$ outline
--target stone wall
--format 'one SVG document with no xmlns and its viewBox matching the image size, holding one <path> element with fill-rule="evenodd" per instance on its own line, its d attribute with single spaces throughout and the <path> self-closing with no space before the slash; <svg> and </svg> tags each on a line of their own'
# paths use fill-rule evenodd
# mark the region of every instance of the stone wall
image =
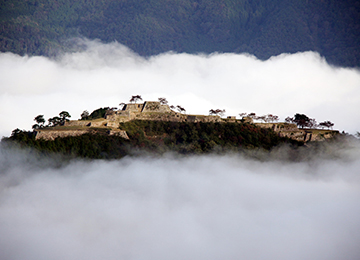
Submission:
<svg viewBox="0 0 360 260">
<path fill-rule="evenodd" d="M 98 133 L 98 131 L 90 129 L 86 129 L 82 130 L 43 130 L 35 131 L 35 140 L 43 139 L 46 140 L 54 140 L 57 138 L 62 138 L 70 136 L 78 136 L 89 133 L 94 134 Z M 126 131 L 122 130 L 109 130 L 106 134 L 111 135 L 122 137 L 122 138 L 129 139 L 128 135 L 127 135 Z"/>
<path fill-rule="evenodd" d="M 304 142 L 317 141 L 323 141 L 327 139 L 331 138 L 339 134 L 339 131 L 330 130 L 308 129 L 299 129 L 296 124 L 284 123 L 258 123 L 254 124 L 256 125 L 263 128 L 270 128 L 279 133 L 279 136 L 291 138 L 291 139 Z"/>
<path fill-rule="evenodd" d="M 126 104 L 123 109 L 124 111 L 135 112 L 141 112 L 143 108 L 144 104 L 136 104 L 128 103 L 130 104 Z"/>
<path fill-rule="evenodd" d="M 141 112 L 157 112 L 162 113 L 171 112 L 171 110 L 169 106 L 167 105 L 163 105 L 159 103 L 161 102 L 151 101 L 146 101 L 144 104 L 143 108 Z"/>
<path fill-rule="evenodd" d="M 213 122 L 222 122 L 223 120 L 220 116 L 216 115 L 207 116 L 203 115 L 188 115 L 186 119 L 189 122 L 202 122 L 206 123 Z"/>
<path fill-rule="evenodd" d="M 64 124 L 64 126 L 84 126 L 84 127 L 88 125 L 90 122 L 91 124 L 91 120 L 68 120 L 70 121 L 66 121 Z"/>
<path fill-rule="evenodd" d="M 109 128 L 108 135 L 117 135 L 128 139 L 126 132 L 118 129 L 120 122 L 127 122 L 135 119 L 140 120 L 148 120 L 180 122 L 202 122 L 206 123 L 211 122 L 240 122 L 253 123 L 252 117 L 244 117 L 243 120 L 236 120 L 236 117 L 229 117 L 224 119 L 217 115 L 187 115 L 172 111 L 168 105 L 161 105 L 160 102 L 154 101 L 147 101 L 142 104 L 126 104 L 122 110 L 118 111 L 108 110 L 103 118 L 92 120 L 74 120 L 66 122 L 64 126 L 71 127 L 78 127 L 81 129 L 67 130 L 63 130 L 59 131 L 55 130 L 44 130 L 37 131 L 36 139 L 44 138 L 42 139 L 53 140 L 57 137 L 74 136 L 78 136 L 93 130 L 92 128 Z M 281 136 L 304 142 L 313 141 L 321 141 L 330 138 L 339 133 L 338 131 L 313 129 L 298 129 L 297 124 L 283 123 L 254 123 L 258 126 L 264 128 L 271 128 Z"/>
<path fill-rule="evenodd" d="M 288 123 L 254 123 L 258 126 L 264 128 L 270 128 L 274 130 L 275 131 L 299 131 L 299 130 L 296 124 Z"/>
<path fill-rule="evenodd" d="M 54 130 L 38 130 L 40 131 L 35 131 L 35 140 L 41 139 L 48 140 L 54 140 L 59 137 L 61 138 L 71 136 L 79 136 L 89 132 L 88 130 L 58 130 L 60 131 Z"/>
</svg>

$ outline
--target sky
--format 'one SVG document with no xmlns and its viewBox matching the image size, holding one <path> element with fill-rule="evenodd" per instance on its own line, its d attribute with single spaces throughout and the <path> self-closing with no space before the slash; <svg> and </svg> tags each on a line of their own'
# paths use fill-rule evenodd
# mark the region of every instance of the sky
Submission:
<svg viewBox="0 0 360 260">
<path fill-rule="evenodd" d="M 335 157 L 317 157 L 305 162 L 290 162 L 281 159 L 280 151 L 270 160 L 260 161 L 234 154 L 181 157 L 169 154 L 160 158 L 146 157 L 127 157 L 120 160 L 106 161 L 98 160 L 88 161 L 76 160 L 62 165 L 56 159 L 34 157 L 33 153 L 0 147 L 0 260 L 113 259 L 175 259 L 236 259 L 261 260 L 265 259 L 292 260 L 312 259 L 323 260 L 354 260 L 360 258 L 360 209 L 359 205 L 360 189 L 360 147 L 352 145 L 351 149 L 334 149 Z"/>
<path fill-rule="evenodd" d="M 53 59 L 40 56 L 24 57 L 9 53 L 0 53 L 0 136 L 9 136 L 15 128 L 30 130 L 36 116 L 41 114 L 46 119 L 56 116 L 62 111 L 68 111 L 75 121 L 84 110 L 92 111 L 101 107 L 118 107 L 121 102 L 127 103 L 132 95 L 141 95 L 144 101 L 155 101 L 160 97 L 165 97 L 171 105 L 180 105 L 185 108 L 188 114 L 208 114 L 210 109 L 226 109 L 226 116 L 237 116 L 244 112 L 254 112 L 258 115 L 277 114 L 282 122 L 288 116 L 301 113 L 320 122 L 329 120 L 336 124 L 333 128 L 353 134 L 360 130 L 360 70 L 353 68 L 344 68 L 331 66 L 316 52 L 305 52 L 293 54 L 284 54 L 262 61 L 251 55 L 227 53 L 197 54 L 175 53 L 171 52 L 145 58 L 138 55 L 125 46 L 116 42 L 105 44 L 100 42 L 83 39 L 78 41 L 86 48 L 78 52 L 64 53 Z"/>
</svg>

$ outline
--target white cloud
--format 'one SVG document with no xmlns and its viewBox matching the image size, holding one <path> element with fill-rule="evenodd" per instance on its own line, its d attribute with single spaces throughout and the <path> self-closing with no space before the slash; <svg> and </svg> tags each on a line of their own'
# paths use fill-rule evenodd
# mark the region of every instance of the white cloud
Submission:
<svg viewBox="0 0 360 260">
<path fill-rule="evenodd" d="M 146 100 L 156 100 L 161 96 L 166 97 L 171 104 L 184 106 L 188 113 L 205 114 L 212 108 L 225 108 L 228 115 L 236 115 L 241 112 L 255 112 L 259 114 L 273 113 L 278 115 L 283 119 L 296 113 L 303 113 L 320 121 L 329 120 L 335 122 L 335 128 L 353 133 L 360 130 L 360 74 L 358 69 L 338 68 L 328 65 L 317 53 L 309 52 L 293 54 L 283 54 L 265 61 L 261 61 L 252 56 L 241 54 L 222 54 L 198 55 L 167 53 L 145 59 L 132 52 L 127 48 L 117 43 L 104 44 L 94 41 L 85 41 L 88 49 L 82 52 L 65 54 L 55 61 L 44 57 L 22 57 L 7 53 L 0 54 L 0 120 L 1 124 L 0 135 L 8 136 L 15 127 L 30 129 L 35 115 L 44 114 L 46 118 L 53 117 L 63 110 L 69 111 L 73 119 L 79 118 L 83 110 L 92 110 L 106 106 L 115 107 L 121 102 L 127 102 L 131 95 L 140 94 Z"/>
<path fill-rule="evenodd" d="M 163 158 L 127 158 L 117 161 L 74 162 L 62 167 L 38 166 L 52 163 L 34 159 L 25 153 L 0 149 L 0 259 L 220 259 L 316 259 L 320 260 L 343 259 L 358 259 L 360 255 L 359 246 L 360 211 L 358 204 L 360 185 L 358 170 L 360 166 L 359 149 L 351 151 L 352 156 L 344 155 L 347 160 L 314 160 L 310 163 L 294 163 L 274 161 L 260 162 L 231 155 L 176 158 L 170 156 Z"/>
</svg>

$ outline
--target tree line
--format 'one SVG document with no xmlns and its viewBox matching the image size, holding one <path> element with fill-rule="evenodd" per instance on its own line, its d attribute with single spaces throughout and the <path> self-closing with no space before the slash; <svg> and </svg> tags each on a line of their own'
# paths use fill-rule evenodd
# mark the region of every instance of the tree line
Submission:
<svg viewBox="0 0 360 260">
<path fill-rule="evenodd" d="M 285 118 L 285 122 L 288 123 L 292 123 L 297 125 L 298 127 L 303 128 L 323 128 L 332 129 L 334 125 L 334 123 L 330 121 L 325 121 L 318 123 L 317 122 L 314 118 L 311 118 L 304 114 L 297 113 L 292 117 L 289 116 Z M 253 120 L 257 120 L 261 121 L 265 123 L 274 123 L 279 121 L 279 117 L 276 115 L 270 114 L 259 116 L 252 112 L 253 113 L 240 113 L 239 116 L 243 118 L 250 118 Z"/>
<path fill-rule="evenodd" d="M 285 120 L 286 122 L 291 123 L 295 123 L 298 127 L 303 128 L 325 128 L 332 129 L 334 125 L 335 124 L 330 121 L 325 121 L 318 123 L 317 122 L 314 118 L 310 118 L 304 114 L 300 114 L 298 113 L 291 117 L 287 117 Z"/>
<path fill-rule="evenodd" d="M 66 122 L 70 120 L 68 119 L 72 116 L 66 111 L 63 111 L 59 113 L 59 116 L 56 116 L 48 119 L 48 123 L 49 124 L 45 125 L 46 122 L 44 118 L 44 115 L 39 115 L 34 118 L 34 121 L 37 123 L 32 126 L 33 131 L 34 130 L 35 130 L 47 127 L 54 127 L 59 125 L 63 125 Z"/>
</svg>

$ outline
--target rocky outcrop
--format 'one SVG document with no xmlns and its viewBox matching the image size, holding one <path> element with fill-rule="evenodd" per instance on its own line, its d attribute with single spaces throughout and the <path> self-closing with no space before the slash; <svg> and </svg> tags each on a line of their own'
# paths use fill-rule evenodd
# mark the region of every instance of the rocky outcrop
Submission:
<svg viewBox="0 0 360 260">
<path fill-rule="evenodd" d="M 129 139 L 128 135 L 127 135 L 126 131 L 122 130 L 109 130 L 107 133 L 110 135 L 121 137 L 125 139 Z"/>
</svg>

